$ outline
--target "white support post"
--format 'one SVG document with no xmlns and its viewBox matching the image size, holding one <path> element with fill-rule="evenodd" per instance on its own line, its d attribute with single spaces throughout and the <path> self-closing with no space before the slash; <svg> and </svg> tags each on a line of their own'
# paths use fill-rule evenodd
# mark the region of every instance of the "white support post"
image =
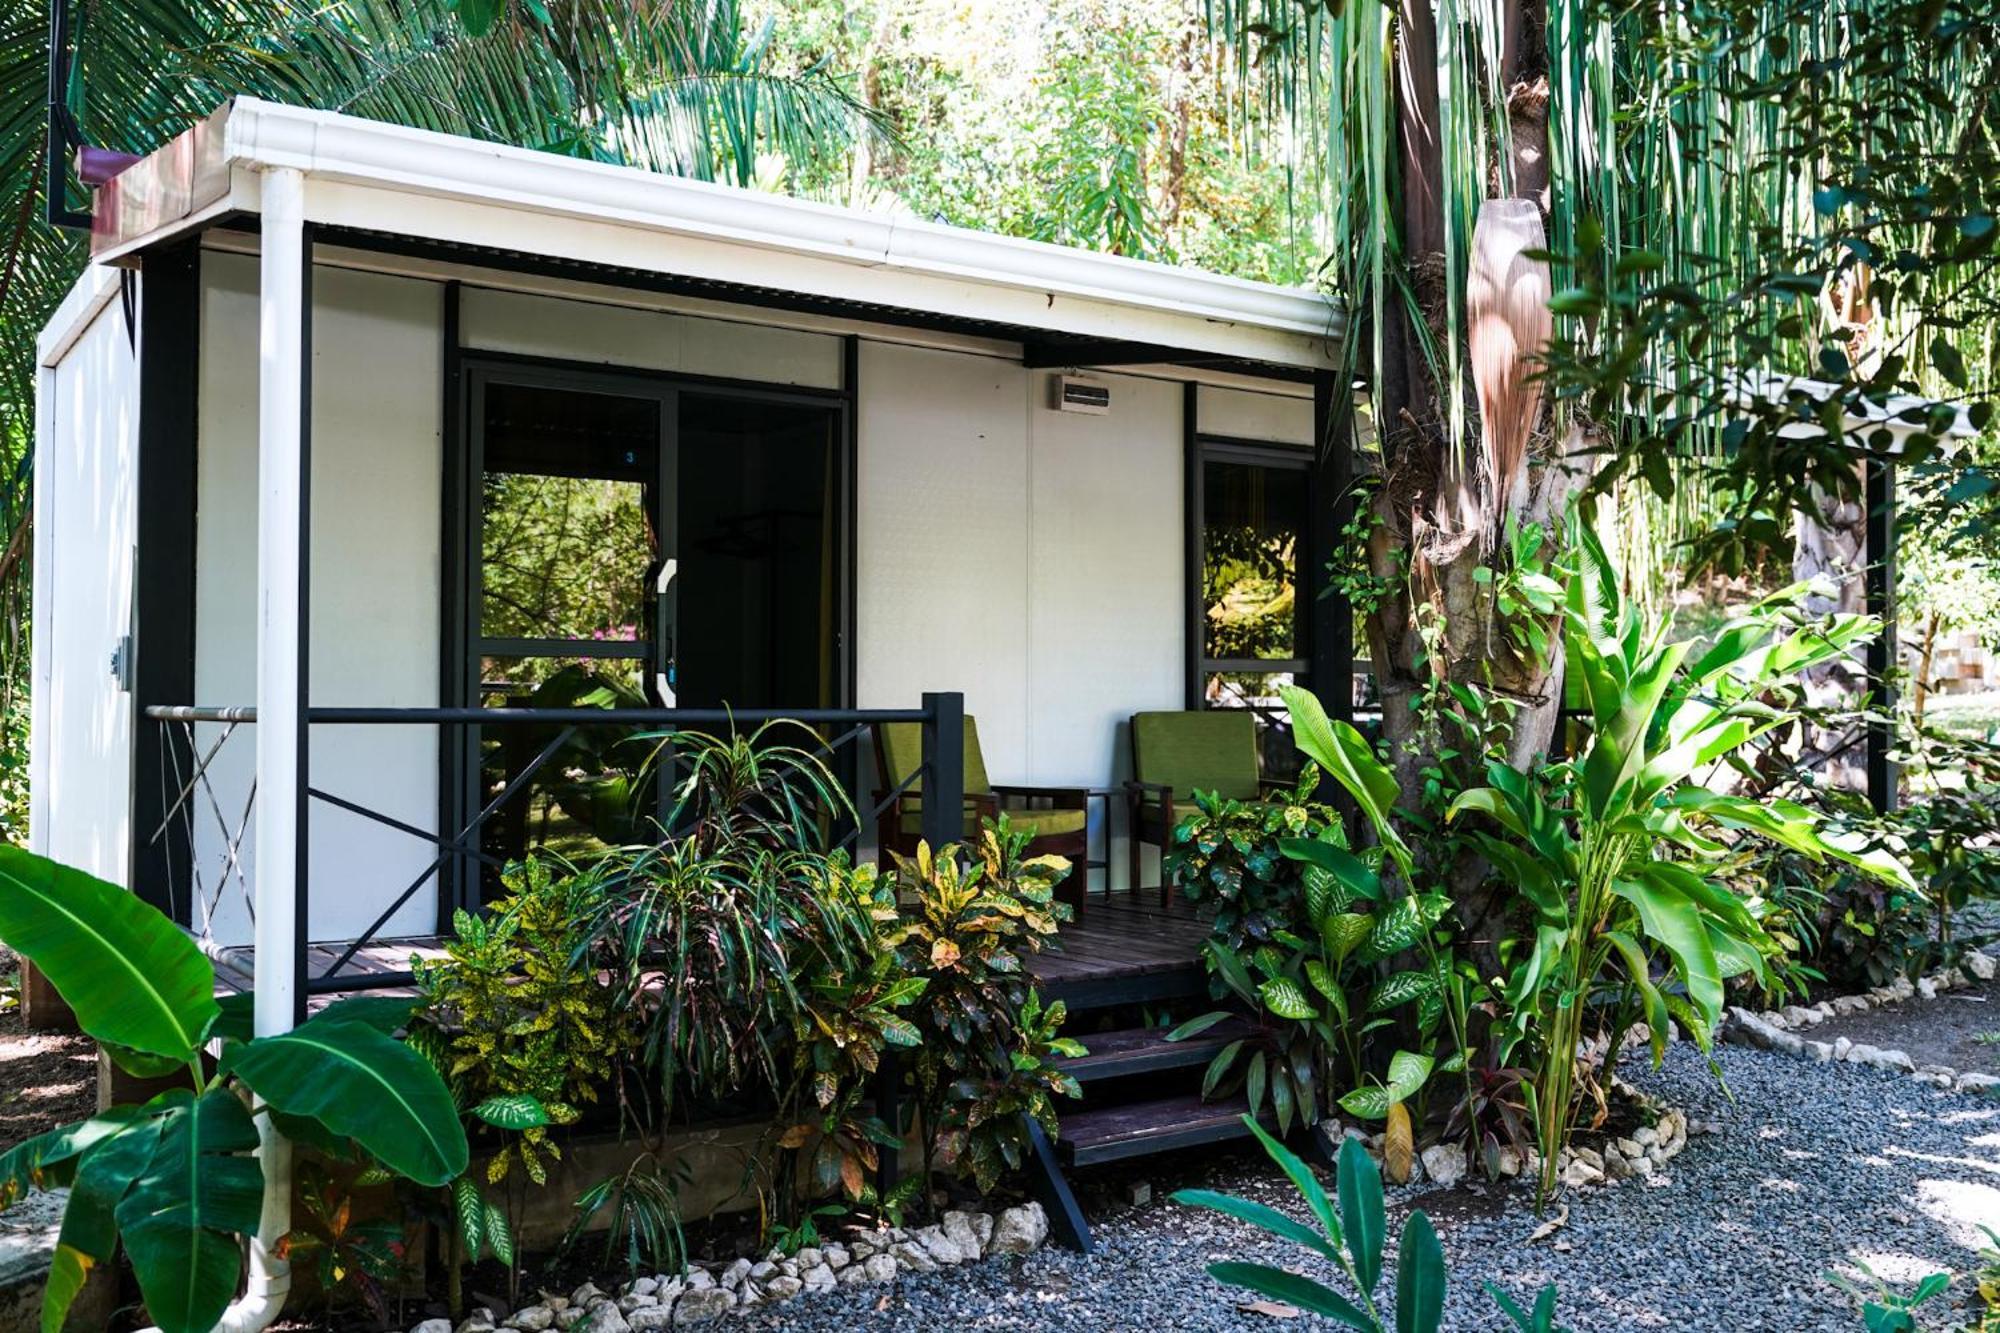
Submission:
<svg viewBox="0 0 2000 1333">
<path fill-rule="evenodd" d="M 304 566 L 306 478 L 302 456 L 302 406 L 304 399 L 304 181 L 300 171 L 282 168 L 266 171 L 262 183 L 259 402 L 258 616 L 256 762 L 255 1031 L 262 1036 L 292 1029 L 298 978 L 293 967 L 297 927 L 297 868 L 300 837 L 297 795 L 305 778 L 301 752 L 301 573 Z"/>
</svg>

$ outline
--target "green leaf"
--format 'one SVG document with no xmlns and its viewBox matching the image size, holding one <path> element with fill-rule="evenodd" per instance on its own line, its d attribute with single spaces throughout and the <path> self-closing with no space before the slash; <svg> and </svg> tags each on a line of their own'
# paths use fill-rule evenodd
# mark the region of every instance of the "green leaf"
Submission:
<svg viewBox="0 0 2000 1333">
<path fill-rule="evenodd" d="M 1246 1085 L 1246 1097 L 1251 1116 L 1261 1115 L 1267 1085 L 1268 1069 L 1268 1059 L 1265 1052 L 1259 1051 L 1252 1056 L 1248 1069 Z"/>
<path fill-rule="evenodd" d="M 1401 790 L 1393 772 L 1379 761 L 1363 736 L 1351 724 L 1330 720 L 1315 695 L 1301 687 L 1287 685 L 1279 688 L 1291 718 L 1296 746 L 1348 791 L 1371 821 L 1381 842 L 1403 861 L 1408 860 L 1408 848 L 1389 820 Z"/>
<path fill-rule="evenodd" d="M 1395 1099 L 1387 1088 L 1379 1085 L 1365 1085 L 1354 1089 L 1340 1098 L 1338 1104 L 1351 1114 L 1363 1119 L 1374 1120 L 1384 1119 Z"/>
<path fill-rule="evenodd" d="M 1406 1221 L 1400 1242 L 1397 1275 L 1396 1333 L 1435 1333 L 1440 1328 L 1447 1278 L 1444 1256 L 1435 1231 L 1426 1214 L 1418 1209 Z"/>
<path fill-rule="evenodd" d="M 504 1214 L 498 1206 L 490 1202 L 486 1206 L 485 1229 L 486 1240 L 495 1259 L 512 1269 L 515 1262 L 515 1248 L 512 1233 Z"/>
<path fill-rule="evenodd" d="M 1371 1296 L 1379 1283 L 1386 1235 L 1386 1223 L 1379 1170 L 1359 1141 L 1350 1137 L 1344 1140 L 1338 1157 L 1337 1180 L 1342 1219 L 1348 1248 L 1363 1293 Z"/>
<path fill-rule="evenodd" d="M 153 1160 L 116 1207 L 117 1224 L 151 1317 L 165 1333 L 210 1333 L 234 1295 L 240 1272 L 239 1237 L 254 1233 L 260 1220 L 264 1179 L 257 1161 L 246 1155 L 259 1141 L 249 1113 L 232 1092 L 218 1086 L 193 1103 L 177 1107 L 164 1116 Z"/>
<path fill-rule="evenodd" d="M 1371 994 L 1366 1012 L 1380 1012 L 1417 999 L 1431 992 L 1436 984 L 1436 977 L 1427 971 L 1408 970 L 1391 975 L 1379 983 Z"/>
<path fill-rule="evenodd" d="M 1286 1175 L 1307 1205 L 1328 1239 L 1337 1245 L 1341 1242 L 1342 1230 L 1331 1201 L 1315 1175 L 1298 1157 L 1269 1134 L 1253 1117 L 1243 1116 L 1242 1120 L 1263 1147 L 1267 1155 Z"/>
<path fill-rule="evenodd" d="M 506 12 L 507 0 L 446 0 L 446 7 L 456 12 L 468 36 L 478 38 L 488 35 Z"/>
<path fill-rule="evenodd" d="M 34 964 L 67 1002 L 83 1031 L 98 1040 L 143 1053 L 185 1061 L 191 1058 L 217 1014 L 213 967 L 192 939 L 156 909 L 114 885 L 19 848 L 0 844 L 0 941 Z"/>
<path fill-rule="evenodd" d="M 1719 1018 L 1723 997 L 1723 981 L 1710 939 L 1691 900 L 1658 881 L 1621 879 L 1613 881 L 1611 890 L 1637 907 L 1645 934 L 1665 947 L 1676 963 L 1676 971 L 1687 991 L 1690 1000 L 1711 1026 Z"/>
<path fill-rule="evenodd" d="M 43 1289 L 40 1323 L 41 1333 L 62 1333 L 70 1309 L 86 1285 L 90 1271 L 99 1261 L 65 1243 L 59 1242 L 52 1257 L 49 1270 Z"/>
<path fill-rule="evenodd" d="M 1197 1036 L 1231 1016 L 1228 1011 L 1219 1010 L 1198 1016 L 1179 1025 L 1167 1033 L 1164 1039 L 1169 1042 L 1178 1042 Z"/>
<path fill-rule="evenodd" d="M 1282 1018 L 1298 1021 L 1309 1021 L 1318 1018 L 1318 1011 L 1299 984 L 1288 977 L 1277 977 L 1266 981 L 1259 989 L 1259 993 L 1269 1011 Z"/>
<path fill-rule="evenodd" d="M 1387 1087 L 1394 1100 L 1405 1101 L 1422 1086 L 1432 1070 L 1433 1058 L 1427 1054 L 1399 1050 L 1392 1058 L 1388 1070 Z"/>
<path fill-rule="evenodd" d="M 56 1188 L 68 1183 L 73 1175 L 75 1161 L 96 1144 L 120 1133 L 143 1114 L 139 1106 L 116 1106 L 95 1117 L 39 1134 L 0 1154 L 0 1210 L 8 1207 L 29 1190 Z"/>
<path fill-rule="evenodd" d="M 1347 891 L 1351 897 L 1374 901 L 1381 896 L 1380 877 L 1366 862 L 1348 850 L 1318 839 L 1298 838 L 1284 838 L 1278 843 L 1285 856 L 1326 872 Z"/>
<path fill-rule="evenodd" d="M 1343 913 L 1323 920 L 1321 932 L 1323 944 L 1337 962 L 1344 961 L 1369 934 L 1373 927 L 1373 917 L 1362 913 Z"/>
<path fill-rule="evenodd" d="M 316 1015 L 314 1021 L 326 1023 L 339 1022 L 360 1022 L 390 1036 L 406 1026 L 417 1002 L 414 997 L 354 995 L 336 1001 Z"/>
<path fill-rule="evenodd" d="M 1340 1256 L 1335 1242 L 1276 1209 L 1260 1202 L 1200 1189 L 1183 1189 L 1172 1194 L 1173 1201 L 1183 1205 L 1210 1209 L 1252 1224 L 1281 1239 L 1312 1249 L 1331 1261 L 1338 1262 Z"/>
<path fill-rule="evenodd" d="M 512 1093 L 491 1097 L 475 1106 L 472 1113 L 486 1123 L 505 1130 L 518 1131 L 549 1125 L 550 1119 L 546 1107 L 537 1099 L 524 1093 Z"/>
<path fill-rule="evenodd" d="M 1242 1287 L 1309 1312 L 1329 1317 L 1364 1333 L 1375 1333 L 1379 1326 L 1364 1312 L 1333 1290 L 1308 1278 L 1266 1265 L 1240 1262 L 1221 1262 L 1208 1265 L 1208 1273 L 1217 1280 L 1229 1285 Z"/>
<path fill-rule="evenodd" d="M 454 1214 L 458 1223 L 460 1240 L 467 1262 L 476 1262 L 486 1241 L 487 1205 L 476 1182 L 468 1175 L 461 1175 L 452 1181 L 450 1187 Z"/>
<path fill-rule="evenodd" d="M 451 1095 L 429 1062 L 405 1045 L 364 1024 L 315 1018 L 292 1032 L 263 1038 L 231 1048 L 223 1057 L 223 1072 L 239 1077 L 274 1106 L 287 1113 L 316 1119 L 334 1134 L 353 1139 L 386 1166 L 420 1184 L 441 1186 L 465 1171 L 470 1152 Z"/>
</svg>

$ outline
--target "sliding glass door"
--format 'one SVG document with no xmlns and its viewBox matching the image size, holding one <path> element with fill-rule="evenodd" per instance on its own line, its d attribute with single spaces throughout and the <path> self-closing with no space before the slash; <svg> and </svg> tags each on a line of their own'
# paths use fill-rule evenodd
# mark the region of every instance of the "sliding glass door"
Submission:
<svg viewBox="0 0 2000 1333">
<path fill-rule="evenodd" d="M 842 577 L 843 405 L 839 400 L 674 382 L 642 375 L 480 359 L 466 366 L 463 514 L 456 537 L 464 564 L 456 685 L 462 702 L 488 708 L 665 707 L 806 709 L 840 703 L 839 645 L 846 612 Z M 482 827 L 482 851 L 503 862 L 540 848 L 574 858 L 646 835 L 664 807 L 649 762 L 658 741 L 613 727 L 581 727 L 549 753 L 562 728 L 495 722 L 447 753 L 448 824 L 501 801 Z M 489 862 L 477 897 L 491 896 L 498 879 Z"/>
</svg>

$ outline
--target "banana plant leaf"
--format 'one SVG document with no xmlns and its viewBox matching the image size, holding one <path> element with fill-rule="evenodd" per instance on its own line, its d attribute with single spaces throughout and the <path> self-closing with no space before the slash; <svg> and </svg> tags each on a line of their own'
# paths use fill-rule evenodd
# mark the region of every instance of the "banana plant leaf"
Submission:
<svg viewBox="0 0 2000 1333">
<path fill-rule="evenodd" d="M 72 1009 L 82 1030 L 98 1040 L 137 1052 L 178 1061 L 189 1060 L 217 1015 L 213 967 L 190 938 L 157 910 L 126 891 L 90 875 L 19 848 L 0 845 L 0 939 L 39 969 Z"/>
<path fill-rule="evenodd" d="M 114 1215 L 151 1318 L 166 1333 L 209 1333 L 235 1295 L 240 1272 L 239 1237 L 254 1233 L 260 1220 L 264 1179 L 258 1161 L 247 1155 L 259 1142 L 250 1114 L 234 1093 L 219 1086 L 193 1102 L 173 1108 L 160 1121 L 158 1142 L 150 1162 L 118 1203 Z"/>
</svg>

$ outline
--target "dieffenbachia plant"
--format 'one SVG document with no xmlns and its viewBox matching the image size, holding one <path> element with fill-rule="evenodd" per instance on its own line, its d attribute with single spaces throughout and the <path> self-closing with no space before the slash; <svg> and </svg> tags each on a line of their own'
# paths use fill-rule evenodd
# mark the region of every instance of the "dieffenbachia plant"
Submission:
<svg viewBox="0 0 2000 1333">
<path fill-rule="evenodd" d="M 1579 529 L 1577 571 L 1568 582 L 1565 612 L 1567 668 L 1588 707 L 1588 739 L 1574 759 L 1522 773 L 1495 762 L 1486 786 L 1465 792 L 1452 804 L 1449 817 L 1480 816 L 1500 831 L 1478 833 L 1479 845 L 1496 872 L 1517 889 L 1532 918 L 1504 989 L 1510 1044 L 1526 1041 L 1536 1050 L 1531 1106 L 1542 1156 L 1541 1197 L 1552 1192 L 1557 1155 L 1573 1123 L 1577 1047 L 1586 1010 L 1598 988 L 1630 989 L 1650 1030 L 1657 1061 L 1671 1020 L 1678 1021 L 1705 1050 L 1723 1008 L 1725 980 L 1740 974 L 1763 975 L 1769 942 L 1748 904 L 1709 872 L 1736 835 L 1765 837 L 1816 859 L 1841 859 L 1870 875 L 1915 889 L 1906 869 L 1891 856 L 1822 830 L 1814 813 L 1793 801 L 1744 797 L 1711 785 L 1730 759 L 1789 723 L 1793 714 L 1771 703 L 1799 673 L 1847 653 L 1877 627 L 1863 616 L 1808 620 L 1789 613 L 1789 597 L 1772 598 L 1724 625 L 1708 644 L 1669 641 L 1624 598 L 1615 570 L 1593 533 Z"/>
<path fill-rule="evenodd" d="M 29 1189 L 70 1189 L 42 1314 L 43 1333 L 57 1333 L 91 1269 L 126 1248 L 150 1316 L 166 1333 L 204 1333 L 215 1326 L 236 1292 L 241 1270 L 240 1239 L 257 1233 L 265 1188 L 256 1117 L 265 1115 L 286 1138 L 336 1152 L 363 1151 L 380 1167 L 425 1185 L 442 1186 L 465 1172 L 469 1147 L 449 1092 L 429 1062 L 392 1035 L 408 1016 L 414 1001 L 362 996 L 335 1004 L 291 1032 L 253 1038 L 248 995 L 217 1000 L 213 967 L 191 938 L 155 909 L 110 883 L 20 849 L 0 845 L 0 940 L 33 964 L 64 998 L 81 1026 L 121 1067 L 140 1077 L 185 1080 L 141 1105 L 119 1105 L 82 1122 L 41 1134 L 0 1155 L 0 1208 Z"/>
</svg>

